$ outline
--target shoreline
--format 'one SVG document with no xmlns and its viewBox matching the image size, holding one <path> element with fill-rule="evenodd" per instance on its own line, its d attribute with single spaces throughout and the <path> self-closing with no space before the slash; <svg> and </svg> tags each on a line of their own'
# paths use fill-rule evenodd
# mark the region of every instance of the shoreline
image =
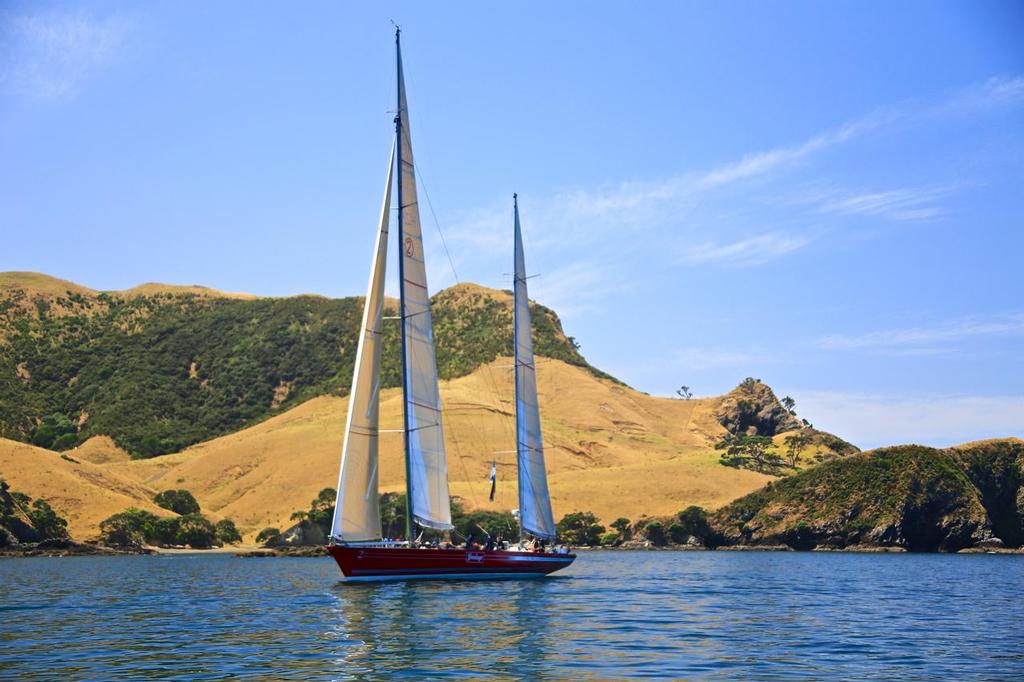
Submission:
<svg viewBox="0 0 1024 682">
<path fill-rule="evenodd" d="M 326 549 L 321 545 L 272 548 L 247 544 L 223 546 L 205 549 L 147 546 L 135 549 L 113 548 L 87 542 L 81 543 L 70 540 L 52 540 L 39 543 L 18 545 L 0 548 L 0 559 L 7 558 L 89 556 L 127 556 L 232 555 L 238 558 L 293 558 L 324 557 L 328 556 Z M 588 546 L 574 547 L 573 552 L 584 553 L 636 551 L 641 552 L 781 552 L 879 554 L 931 554 L 954 555 L 959 554 L 1024 555 L 1024 546 L 1016 548 L 998 547 L 971 547 L 952 552 L 935 551 L 929 552 L 914 552 L 898 546 L 869 546 L 855 545 L 839 548 L 822 546 L 807 550 L 797 550 L 786 545 L 732 545 L 713 548 L 689 545 L 636 545 L 613 547 Z"/>
</svg>

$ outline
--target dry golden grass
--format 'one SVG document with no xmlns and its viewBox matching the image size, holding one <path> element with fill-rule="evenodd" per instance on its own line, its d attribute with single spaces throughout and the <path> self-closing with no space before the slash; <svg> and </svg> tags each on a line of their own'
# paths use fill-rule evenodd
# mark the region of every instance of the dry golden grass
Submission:
<svg viewBox="0 0 1024 682">
<path fill-rule="evenodd" d="M 253 427 L 197 445 L 177 454 L 132 461 L 107 438 L 94 438 L 68 454 L 82 463 L 74 466 L 51 452 L 5 440 L 0 471 L 18 490 L 47 499 L 74 519 L 73 532 L 82 537 L 94 536 L 98 521 L 131 505 L 152 510 L 151 499 L 155 491 L 188 488 L 212 518 L 232 518 L 248 541 L 264 526 L 288 527 L 291 513 L 305 509 L 321 489 L 336 485 L 348 399 L 320 396 Z M 538 359 L 538 385 L 550 486 L 556 518 L 573 511 L 593 511 L 606 523 L 622 515 L 630 519 L 674 513 L 693 503 L 713 510 L 764 485 L 769 476 L 721 466 L 712 444 L 725 432 L 714 416 L 721 398 L 679 400 L 651 397 L 557 360 Z M 441 383 L 451 494 L 461 497 L 468 508 L 507 510 L 517 506 L 511 359 L 501 358 L 467 376 Z M 383 491 L 404 491 L 404 465 L 401 433 L 384 433 L 381 437 L 380 483 Z M 381 394 L 381 429 L 398 429 L 401 425 L 401 393 L 391 388 Z M 488 502 L 490 461 L 497 461 L 498 482 L 495 502 Z M 93 485 L 78 485 L 79 480 L 94 481 Z"/>
<path fill-rule="evenodd" d="M 88 539 L 97 536 L 99 523 L 104 519 L 129 507 L 136 507 L 164 516 L 171 514 L 152 503 L 153 491 L 136 481 L 120 476 L 103 466 L 81 460 L 68 453 L 76 462 L 62 458 L 60 454 L 26 444 L 0 438 L 0 476 L 6 480 L 12 489 L 47 501 L 68 520 L 70 534 L 76 539 Z"/>
<path fill-rule="evenodd" d="M 22 271 L 14 271 L 12 272 L 0 272 L 0 294 L 16 290 L 23 290 L 31 297 L 35 295 L 58 296 L 64 296 L 69 291 L 87 296 L 97 296 L 97 291 L 69 281 L 56 278 L 41 273 Z"/>
<path fill-rule="evenodd" d="M 259 297 L 251 294 L 226 292 L 199 285 L 174 285 L 159 283 L 146 283 L 125 290 L 105 292 L 124 298 L 131 298 L 161 294 L 170 294 L 179 295 L 186 294 L 216 298 L 229 298 L 253 300 Z"/>
<path fill-rule="evenodd" d="M 694 503 L 714 508 L 761 486 L 768 477 L 720 466 L 710 444 L 724 432 L 712 415 L 719 399 L 681 401 L 647 396 L 558 361 L 541 359 L 537 370 L 550 484 L 556 515 L 578 510 L 592 510 L 607 522 L 619 516 L 668 514 Z M 146 460 L 113 462 L 104 466 L 120 477 L 136 480 L 150 489 L 186 488 L 194 493 L 204 510 L 234 519 L 243 533 L 250 536 L 265 526 L 287 527 L 292 512 L 305 508 L 322 487 L 335 487 L 347 400 L 321 396 L 249 429 L 200 444 L 180 453 Z M 511 365 L 509 358 L 501 358 L 465 377 L 442 383 L 451 493 L 462 498 L 469 508 L 508 509 L 517 507 Z M 382 434 L 380 478 L 383 491 L 404 489 L 401 433 Z M 401 395 L 395 388 L 381 393 L 382 429 L 401 427 Z M 500 472 L 495 503 L 487 502 L 489 468 L 493 458 Z"/>
<path fill-rule="evenodd" d="M 103 292 L 65 280 L 40 273 L 24 271 L 0 272 L 0 295 L 10 291 L 23 290 L 30 299 L 40 296 L 51 297 L 65 296 L 69 291 L 88 297 L 94 297 L 102 293 L 128 298 L 161 294 L 188 294 L 218 298 L 256 299 L 257 296 L 250 294 L 225 292 L 199 285 L 174 285 L 158 283 L 147 283 L 124 290 Z"/>
<path fill-rule="evenodd" d="M 94 436 L 66 454 L 76 459 L 96 464 L 106 464 L 114 462 L 125 462 L 130 460 L 129 453 L 117 446 L 113 439 L 107 436 Z"/>
</svg>

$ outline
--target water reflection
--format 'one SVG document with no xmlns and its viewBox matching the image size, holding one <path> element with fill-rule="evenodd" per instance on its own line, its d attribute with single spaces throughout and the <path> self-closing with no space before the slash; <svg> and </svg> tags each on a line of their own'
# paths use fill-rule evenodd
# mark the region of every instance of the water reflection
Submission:
<svg viewBox="0 0 1024 682">
<path fill-rule="evenodd" d="M 339 672 L 353 676 L 390 674 L 437 676 L 439 668 L 467 675 L 494 678 L 547 677 L 548 652 L 544 649 L 552 633 L 551 612 L 558 605 L 551 602 L 549 586 L 558 581 L 550 580 L 461 582 L 421 581 L 398 583 L 337 583 L 332 588 L 331 621 L 327 637 L 341 644 L 336 650 L 335 663 Z"/>
<path fill-rule="evenodd" d="M 0 677 L 15 679 L 91 678 L 109 679 L 249 677 L 275 679 L 380 679 L 397 677 L 527 679 L 675 677 L 705 679 L 831 677 L 858 679 L 1024 678 L 1024 631 L 1014 626 L 1024 617 L 1022 557 L 689 553 L 622 553 L 584 554 L 567 573 L 539 580 L 342 584 L 330 559 L 235 559 L 229 556 L 0 560 Z"/>
</svg>

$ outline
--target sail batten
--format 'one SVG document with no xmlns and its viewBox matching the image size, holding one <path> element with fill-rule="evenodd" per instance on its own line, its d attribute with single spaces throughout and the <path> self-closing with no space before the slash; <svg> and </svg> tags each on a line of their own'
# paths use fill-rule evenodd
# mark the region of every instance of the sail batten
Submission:
<svg viewBox="0 0 1024 682">
<path fill-rule="evenodd" d="M 436 529 L 452 529 L 443 428 L 440 419 L 441 405 L 420 218 L 418 210 L 416 181 L 400 47 L 398 53 L 398 105 L 397 128 L 399 140 L 397 161 L 399 217 L 399 243 L 402 335 L 403 339 L 403 384 L 409 516 L 418 525 Z"/>
<path fill-rule="evenodd" d="M 514 329 L 517 453 L 520 512 L 520 523 L 524 531 L 543 539 L 554 540 L 556 535 L 546 473 L 537 392 L 532 337 L 532 327 L 525 271 L 525 263 L 517 199 L 514 206 L 515 223 L 514 284 Z"/>
<path fill-rule="evenodd" d="M 382 343 L 382 325 L 391 196 L 396 148 L 393 144 L 389 163 L 379 226 L 362 319 L 351 386 L 331 536 L 344 541 L 367 541 L 382 537 L 379 509 L 378 464 L 379 429 L 379 378 Z"/>
</svg>

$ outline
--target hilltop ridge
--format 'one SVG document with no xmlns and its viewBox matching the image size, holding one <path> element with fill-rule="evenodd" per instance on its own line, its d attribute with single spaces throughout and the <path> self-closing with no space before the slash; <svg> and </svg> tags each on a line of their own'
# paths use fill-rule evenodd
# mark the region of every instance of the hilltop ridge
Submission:
<svg viewBox="0 0 1024 682">
<path fill-rule="evenodd" d="M 259 298 L 220 292 L 203 287 L 172 287 L 150 284 L 111 294 L 36 273 L 0 273 L 0 391 L 11 399 L 0 403 L 0 436 L 58 450 L 70 449 L 97 435 L 111 436 L 118 446 L 136 457 L 170 453 L 194 443 L 247 427 L 316 396 L 348 393 L 363 302 L 360 297 L 333 299 L 319 297 Z M 439 375 L 445 379 L 463 376 L 499 356 L 512 354 L 512 312 L 508 293 L 462 283 L 433 296 Z M 600 376 L 608 376 L 587 363 L 553 311 L 533 302 L 535 346 L 537 355 L 562 360 Z M 399 386 L 399 327 L 385 325 L 382 386 Z"/>
</svg>

